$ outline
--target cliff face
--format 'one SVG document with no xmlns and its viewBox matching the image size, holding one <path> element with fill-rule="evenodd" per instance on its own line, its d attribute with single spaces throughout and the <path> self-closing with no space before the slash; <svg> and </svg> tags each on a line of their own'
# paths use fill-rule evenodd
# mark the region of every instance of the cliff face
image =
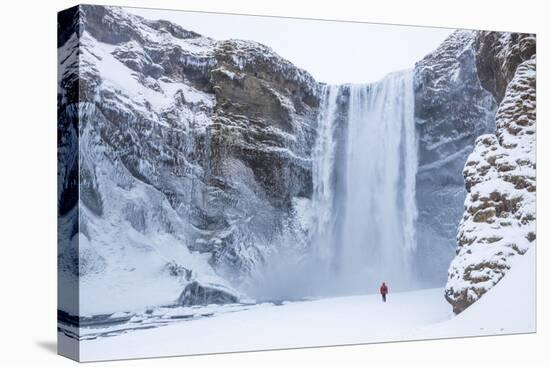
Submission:
<svg viewBox="0 0 550 367">
<path fill-rule="evenodd" d="M 494 96 L 498 103 L 501 103 L 505 95 L 508 85 L 515 75 L 516 69 L 522 62 L 529 60 L 536 51 L 536 38 L 530 34 L 500 32 L 480 31 L 475 39 L 476 61 L 476 66 L 479 78 L 484 88 L 488 90 Z"/>
<path fill-rule="evenodd" d="M 445 281 L 446 271 L 452 258 L 456 242 L 457 225 L 462 215 L 465 193 L 462 175 L 462 170 L 467 157 L 472 150 L 477 137 L 494 129 L 494 115 L 496 107 L 493 96 L 482 87 L 476 71 L 476 54 L 474 48 L 476 33 L 472 31 L 456 31 L 450 36 L 433 52 L 417 63 L 414 70 L 415 108 L 415 120 L 419 139 L 418 162 L 418 171 L 416 185 L 416 196 L 418 212 L 416 262 L 420 280 L 431 285 L 438 285 Z"/>
<path fill-rule="evenodd" d="M 492 32 L 480 32 L 476 40 L 476 50 L 478 57 L 478 71 L 481 81 L 500 103 L 496 116 L 496 134 L 481 135 L 476 141 L 476 145 L 465 164 L 464 171 L 465 186 L 468 193 L 464 205 L 465 210 L 459 225 L 457 254 L 450 266 L 446 292 L 446 297 L 453 307 L 455 313 L 461 312 L 499 282 L 513 264 L 514 258 L 524 253 L 535 244 L 536 165 L 535 134 L 536 112 L 536 75 L 535 36 Z"/>
<path fill-rule="evenodd" d="M 61 152 L 68 152 L 60 158 L 60 223 L 68 212 L 78 210 L 79 221 L 69 220 L 67 241 L 60 241 L 60 278 L 73 279 L 79 274 L 83 287 L 80 294 L 84 313 L 109 310 L 114 307 L 130 307 L 175 300 L 186 285 L 195 282 L 238 294 L 230 285 L 231 281 L 239 282 L 258 263 L 275 251 L 279 240 L 295 229 L 288 225 L 294 214 L 293 197 L 311 196 L 311 163 L 309 158 L 314 139 L 319 86 L 308 73 L 298 69 L 263 45 L 242 41 L 216 41 L 163 21 L 150 21 L 115 8 L 83 5 L 60 15 L 59 55 L 60 71 L 58 90 Z M 80 177 L 80 201 L 72 189 L 79 171 Z M 105 304 L 95 303 L 98 309 L 90 309 L 97 294 Z"/>
</svg>

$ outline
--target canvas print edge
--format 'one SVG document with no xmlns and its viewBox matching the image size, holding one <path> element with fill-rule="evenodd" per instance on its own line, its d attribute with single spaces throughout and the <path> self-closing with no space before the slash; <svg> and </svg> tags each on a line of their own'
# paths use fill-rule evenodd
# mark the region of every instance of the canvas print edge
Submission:
<svg viewBox="0 0 550 367">
<path fill-rule="evenodd" d="M 497 32 L 478 32 L 484 36 L 470 41 L 478 54 L 474 58 L 466 52 L 459 54 L 461 62 L 475 62 L 476 72 L 469 78 L 479 78 L 478 82 L 483 88 L 465 90 L 477 94 L 480 110 L 472 112 L 463 106 L 460 117 L 466 127 L 473 112 L 478 120 L 482 115 L 488 123 L 480 127 L 465 139 L 475 139 L 474 150 L 461 152 L 464 165 L 465 203 L 465 213 L 459 213 L 457 253 L 450 265 L 445 297 L 457 314 L 467 308 L 497 283 L 510 269 L 514 256 L 528 252 L 533 257 L 536 228 L 535 194 L 536 190 L 535 154 L 535 85 L 536 43 L 534 35 L 528 35 Z M 79 51 L 60 56 L 60 75 L 58 88 L 62 89 L 58 121 L 58 204 L 59 262 L 62 269 L 78 274 L 84 271 L 95 271 L 93 257 L 82 257 L 80 252 L 93 251 L 86 247 L 81 248 L 79 240 L 87 238 L 74 233 L 84 233 L 81 227 L 81 205 L 93 214 L 101 213 L 103 202 L 97 186 L 99 179 L 81 166 L 80 148 L 81 124 L 90 122 L 86 104 L 95 86 L 85 84 L 94 80 L 81 76 L 80 67 L 88 61 L 79 57 Z M 445 90 L 439 95 L 434 91 L 443 83 L 452 81 L 433 78 L 434 57 L 454 56 L 467 35 L 458 33 L 447 44 L 447 49 L 438 49 L 415 65 L 414 86 L 415 119 L 424 119 L 425 134 L 434 133 L 428 122 L 441 122 L 440 114 L 448 113 L 444 106 L 434 113 L 432 104 L 434 98 L 444 98 Z M 62 324 L 84 325 L 87 321 L 102 322 L 97 319 L 81 318 L 80 279 L 62 276 L 58 278 L 59 300 L 65 310 L 59 310 L 58 318 Z M 440 169 L 439 160 L 447 154 L 425 142 L 425 146 L 420 142 L 419 150 L 424 148 L 426 161 L 416 176 L 416 195 L 447 194 L 436 189 L 444 180 L 434 183 L 429 176 Z M 193 285 L 187 292 L 203 294 L 212 289 L 212 297 L 223 303 L 230 303 L 234 296 L 246 301 L 244 296 L 230 284 L 218 284 L 213 288 L 204 287 L 207 282 L 186 282 Z M 331 101 L 309 101 L 317 92 L 308 93 L 307 88 L 316 89 L 315 81 L 299 70 L 295 72 L 290 65 L 291 77 L 305 83 L 306 92 L 301 102 L 305 109 Z M 59 351 L 75 359 L 80 359 L 79 343 L 73 338 L 66 338 L 67 328 L 60 334 Z M 144 182 L 149 179 L 137 162 L 125 161 L 124 168 L 135 178 Z M 233 88 L 222 79 L 230 76 L 216 73 L 223 98 L 231 104 L 239 97 L 222 94 Z M 188 269 L 180 269 L 181 261 L 172 265 L 168 260 L 167 272 L 185 280 Z M 365 90 L 332 90 L 333 97 L 341 103 L 343 93 L 361 95 Z M 132 50 L 119 50 L 119 60 L 124 59 L 130 69 L 142 67 L 122 55 Z M 58 51 L 67 41 L 72 32 L 60 29 Z M 70 29 L 79 34 L 83 32 L 81 19 L 77 17 L 73 21 Z M 107 39 L 117 33 L 102 32 L 100 28 L 95 28 L 105 43 L 122 41 Z M 179 29 L 170 29 L 169 23 L 159 22 L 156 26 L 166 32 L 179 33 Z M 59 13 L 62 19 L 81 10 L 83 5 Z M 427 247 L 422 249 L 427 255 L 437 253 L 440 249 Z M 72 79 L 64 78 L 71 67 L 75 73 Z M 482 134 L 491 131 L 491 123 L 495 123 L 497 134 Z M 299 167 L 290 174 L 305 175 Z M 505 230 L 510 225 L 515 233 L 507 234 Z M 460 92 L 453 97 L 463 99 L 464 91 Z M 418 220 L 421 224 L 423 211 L 419 210 Z M 448 65 L 439 62 L 440 72 Z M 455 109 L 456 105 L 449 101 L 448 108 Z M 141 218 L 132 218 L 140 227 Z M 220 261 L 222 267 L 227 265 L 225 258 Z M 207 111 L 209 102 L 201 102 Z M 445 225 L 441 224 L 438 230 L 445 231 Z M 431 167 L 428 163 L 430 157 L 435 165 Z M 439 264 L 425 267 L 429 271 Z M 312 189 L 295 187 L 296 191 Z M 205 65 L 189 65 L 200 69 Z M 296 196 L 304 196 L 303 192 L 295 192 Z M 75 328 L 77 338 L 81 328 Z M 77 101 L 71 108 L 69 101 Z M 77 49 L 82 46 L 77 38 Z M 67 17 L 61 23 L 67 25 Z M 496 119 L 492 121 L 492 114 L 496 114 Z M 301 206 L 292 202 L 294 208 Z M 117 315 L 124 319 L 128 315 Z M 493 230 L 498 223 L 498 231 Z M 159 71 L 149 70 L 153 74 Z"/>
</svg>

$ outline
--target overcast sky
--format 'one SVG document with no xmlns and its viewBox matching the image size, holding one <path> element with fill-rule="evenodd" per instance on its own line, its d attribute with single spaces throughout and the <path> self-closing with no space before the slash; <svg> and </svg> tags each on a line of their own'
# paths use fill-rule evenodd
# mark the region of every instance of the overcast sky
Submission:
<svg viewBox="0 0 550 367">
<path fill-rule="evenodd" d="M 414 63 L 433 50 L 451 33 L 453 29 L 418 27 L 296 19 L 190 12 L 135 8 L 128 8 L 129 11 L 149 19 L 165 19 L 178 24 L 184 28 L 220 40 L 233 38 L 257 41 L 271 47 L 278 54 L 311 73 L 319 81 L 334 84 L 372 82 L 380 79 L 390 72 L 414 67 Z"/>
</svg>

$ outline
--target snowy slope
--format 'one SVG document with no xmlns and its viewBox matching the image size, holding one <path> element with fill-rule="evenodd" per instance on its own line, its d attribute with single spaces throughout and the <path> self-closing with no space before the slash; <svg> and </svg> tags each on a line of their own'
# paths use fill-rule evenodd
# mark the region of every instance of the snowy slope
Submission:
<svg viewBox="0 0 550 367">
<path fill-rule="evenodd" d="M 536 331 L 536 250 L 533 246 L 524 256 L 519 256 L 515 258 L 511 268 L 505 277 L 489 292 L 460 314 L 445 322 L 430 326 L 418 332 L 416 336 L 423 336 L 427 338 L 437 337 L 470 336 L 501 334 L 527 333 Z"/>
</svg>

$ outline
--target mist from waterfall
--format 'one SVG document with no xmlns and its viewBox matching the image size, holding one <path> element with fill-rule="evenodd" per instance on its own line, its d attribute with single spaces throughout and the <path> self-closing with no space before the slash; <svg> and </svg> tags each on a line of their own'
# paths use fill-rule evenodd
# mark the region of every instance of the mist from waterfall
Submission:
<svg viewBox="0 0 550 367">
<path fill-rule="evenodd" d="M 416 246 L 415 225 L 417 214 L 415 198 L 415 190 L 417 163 L 417 139 L 414 124 L 414 103 L 412 71 L 395 72 L 376 83 L 326 87 L 319 123 L 318 137 L 313 160 L 314 191 L 313 198 L 314 224 L 312 242 L 312 255 L 318 263 L 318 273 L 324 287 L 331 288 L 339 293 L 359 293 L 375 289 L 376 285 L 383 281 L 389 282 L 394 290 L 411 288 L 415 284 L 412 257 Z"/>
<path fill-rule="evenodd" d="M 392 73 L 378 83 L 368 84 L 324 86 L 317 126 L 317 136 L 312 154 L 313 194 L 311 200 L 301 198 L 296 202 L 297 218 L 307 218 L 306 247 L 299 245 L 302 241 L 291 232 L 279 240 L 282 249 L 270 255 L 270 260 L 254 274 L 244 290 L 258 299 L 293 299 L 369 293 L 375 292 L 382 281 L 387 282 L 393 291 L 416 288 L 413 257 L 416 246 L 415 225 L 417 215 L 415 193 L 417 166 L 417 140 L 414 122 L 414 103 L 412 71 Z"/>
</svg>

